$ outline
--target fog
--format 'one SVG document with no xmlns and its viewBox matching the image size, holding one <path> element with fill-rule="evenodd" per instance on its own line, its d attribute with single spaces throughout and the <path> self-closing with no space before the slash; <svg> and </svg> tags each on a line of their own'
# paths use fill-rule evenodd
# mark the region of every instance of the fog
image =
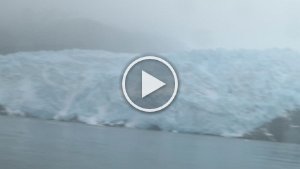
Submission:
<svg viewBox="0 0 300 169">
<path fill-rule="evenodd" d="M 186 1 L 178 0 L 154 0 L 150 1 L 132 0 L 42 0 L 0 0 L 0 53 L 7 53 L 19 51 L 38 50 L 56 50 L 73 48 L 90 49 L 101 49 L 119 52 L 169 52 L 181 50 L 222 48 L 231 49 L 244 48 L 248 49 L 285 48 L 299 49 L 300 43 L 300 0 L 247 0 L 193 0 Z"/>
</svg>

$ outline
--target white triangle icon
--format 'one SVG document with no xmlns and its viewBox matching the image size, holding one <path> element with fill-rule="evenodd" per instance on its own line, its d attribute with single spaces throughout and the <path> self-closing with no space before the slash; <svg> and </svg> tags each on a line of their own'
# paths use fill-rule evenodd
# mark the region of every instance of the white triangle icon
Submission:
<svg viewBox="0 0 300 169">
<path fill-rule="evenodd" d="M 142 71 L 142 98 L 143 98 L 148 95 L 157 90 L 165 85 L 166 85 L 166 84 L 153 76 L 148 73 L 144 71 Z"/>
</svg>

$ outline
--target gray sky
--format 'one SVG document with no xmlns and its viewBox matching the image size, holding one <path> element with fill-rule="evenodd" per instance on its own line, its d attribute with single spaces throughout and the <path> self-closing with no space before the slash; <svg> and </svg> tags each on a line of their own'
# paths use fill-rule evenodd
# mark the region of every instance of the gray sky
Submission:
<svg viewBox="0 0 300 169">
<path fill-rule="evenodd" d="M 300 0 L 210 0 L 153 0 L 149 1 L 133 0 L 27 0 L 0 0 L 0 22 L 6 24 L 9 22 L 13 25 L 21 20 L 31 21 L 32 20 L 47 22 L 53 20 L 80 18 L 94 20 L 106 25 L 128 32 L 140 34 L 149 34 L 180 42 L 180 50 L 207 48 L 257 48 L 261 49 L 274 47 L 299 49 L 300 43 Z"/>
</svg>

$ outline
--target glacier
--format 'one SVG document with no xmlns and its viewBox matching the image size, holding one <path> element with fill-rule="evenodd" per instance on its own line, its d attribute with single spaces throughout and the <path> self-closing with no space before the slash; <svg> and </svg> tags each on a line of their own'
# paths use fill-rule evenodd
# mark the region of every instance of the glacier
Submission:
<svg viewBox="0 0 300 169">
<path fill-rule="evenodd" d="M 172 53 L 163 53 L 158 55 L 170 61 L 178 73 L 180 85 L 177 97 L 170 107 L 159 113 L 142 113 L 132 108 L 126 101 L 122 94 L 121 85 L 121 77 L 126 67 L 132 60 L 141 55 L 133 53 L 116 53 L 98 50 L 89 50 L 69 49 L 71 50 L 53 51 L 21 52 L 4 55 L 0 55 L 0 103 L 7 111 L 9 115 L 16 115 L 46 119 L 70 121 L 74 120 L 93 125 L 122 126 L 132 128 L 149 129 L 153 128 L 168 131 L 209 134 L 224 136 L 238 137 L 278 117 L 288 117 L 287 111 L 300 109 L 300 56 L 298 52 L 286 49 L 250 50 L 226 50 L 222 49 L 208 50 L 197 50 Z"/>
</svg>

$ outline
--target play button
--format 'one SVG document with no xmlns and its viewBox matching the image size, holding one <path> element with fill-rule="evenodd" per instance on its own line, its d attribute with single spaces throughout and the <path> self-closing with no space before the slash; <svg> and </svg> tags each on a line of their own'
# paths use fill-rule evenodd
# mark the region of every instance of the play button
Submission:
<svg viewBox="0 0 300 169">
<path fill-rule="evenodd" d="M 165 85 L 165 83 L 164 83 L 158 79 L 154 77 L 148 73 L 144 71 L 142 71 L 142 98 L 143 98 L 148 95 L 157 90 Z"/>
<path fill-rule="evenodd" d="M 159 111 L 169 106 L 174 99 L 177 93 L 178 87 L 178 79 L 175 71 L 171 65 L 166 61 L 158 57 L 154 56 L 147 56 L 136 59 L 132 62 L 126 69 L 123 75 L 122 83 L 122 87 L 123 93 L 126 99 L 130 105 L 137 109 L 141 111 L 148 112 L 154 112 Z"/>
</svg>

